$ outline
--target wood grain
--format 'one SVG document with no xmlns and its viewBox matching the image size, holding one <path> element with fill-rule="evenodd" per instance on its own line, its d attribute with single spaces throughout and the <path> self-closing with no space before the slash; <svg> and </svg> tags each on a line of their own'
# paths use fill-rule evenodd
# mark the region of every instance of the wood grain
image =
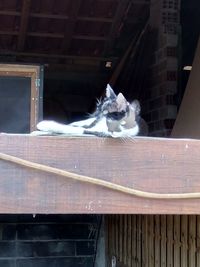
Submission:
<svg viewBox="0 0 200 267">
<path fill-rule="evenodd" d="M 81 174 L 113 182 L 125 186 L 133 187 L 137 189 L 152 192 L 167 193 L 200 192 L 200 140 L 187 140 L 140 138 L 124 141 L 114 139 L 92 138 L 40 137 L 21 135 L 12 135 L 0 134 L 0 152 L 5 153 L 35 162 Z M 157 200 L 134 197 L 97 186 L 71 180 L 18 166 L 1 160 L 0 165 L 0 213 L 103 213 L 118 214 L 122 213 L 131 214 L 200 214 L 200 199 L 187 200 Z"/>
</svg>

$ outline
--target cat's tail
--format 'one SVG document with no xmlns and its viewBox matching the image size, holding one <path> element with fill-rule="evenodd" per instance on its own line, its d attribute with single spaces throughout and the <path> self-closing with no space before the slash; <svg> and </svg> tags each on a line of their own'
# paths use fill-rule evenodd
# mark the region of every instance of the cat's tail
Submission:
<svg viewBox="0 0 200 267">
<path fill-rule="evenodd" d="M 59 134 L 76 135 L 82 135 L 84 131 L 84 128 L 80 127 L 75 127 L 68 125 L 63 124 L 48 120 L 44 120 L 37 124 L 37 129 L 44 132 L 55 134 Z"/>
</svg>

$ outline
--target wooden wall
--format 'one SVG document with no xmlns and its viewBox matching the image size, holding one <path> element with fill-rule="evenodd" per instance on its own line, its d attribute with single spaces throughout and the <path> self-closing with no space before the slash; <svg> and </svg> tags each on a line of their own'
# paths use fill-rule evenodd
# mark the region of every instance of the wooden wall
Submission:
<svg viewBox="0 0 200 267">
<path fill-rule="evenodd" d="M 108 215 L 106 218 L 107 243 L 108 259 L 107 267 L 113 266 L 111 264 L 112 256 L 116 256 L 117 262 L 116 267 L 142 267 L 146 266 L 165 267 L 191 267 L 200 266 L 200 216 L 192 215 L 189 216 L 185 215 L 128 215 Z"/>
</svg>

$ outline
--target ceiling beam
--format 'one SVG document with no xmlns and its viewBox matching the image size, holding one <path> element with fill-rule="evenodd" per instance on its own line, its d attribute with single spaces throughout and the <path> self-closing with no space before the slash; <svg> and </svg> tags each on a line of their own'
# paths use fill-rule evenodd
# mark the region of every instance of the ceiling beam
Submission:
<svg viewBox="0 0 200 267">
<path fill-rule="evenodd" d="M 52 14 L 42 13 L 31 13 L 30 12 L 29 17 L 36 18 L 43 18 L 52 19 L 65 20 L 69 20 L 69 16 L 65 15 Z M 77 20 L 85 21 L 89 21 L 110 23 L 114 20 L 111 18 L 103 17 L 81 16 L 77 16 Z M 11 16 L 17 16 L 17 17 L 21 16 L 21 12 L 15 11 L 4 10 L 0 10 L 0 15 Z"/>
<path fill-rule="evenodd" d="M 71 61 L 76 61 L 77 60 L 78 62 L 83 61 L 91 62 L 91 63 L 95 61 L 104 61 L 102 62 L 111 61 L 113 62 L 119 59 L 116 57 L 89 57 L 72 55 L 54 54 L 42 53 L 38 53 L 18 52 L 14 52 L 10 51 L 0 50 L 0 56 L 18 56 L 31 57 L 48 58 L 52 58 L 67 59 Z M 72 62 L 73 65 L 74 62 Z"/>
<path fill-rule="evenodd" d="M 62 46 L 62 52 L 67 53 L 70 47 L 73 35 L 75 28 L 78 15 L 79 10 L 81 5 L 82 0 L 77 0 L 70 3 L 72 3 L 70 15 L 69 19 L 65 25 L 65 32 L 63 41 Z"/>
<path fill-rule="evenodd" d="M 21 15 L 20 28 L 19 33 L 17 46 L 17 50 L 22 51 L 24 50 L 26 35 L 28 27 L 29 14 L 30 12 L 31 0 L 23 0 L 22 12 Z"/>
<path fill-rule="evenodd" d="M 124 0 L 122 1 L 118 1 L 118 4 L 114 19 L 111 26 L 109 36 L 109 38 L 108 38 L 104 48 L 104 54 L 108 53 L 111 49 L 113 45 L 115 39 L 117 35 L 120 28 L 120 26 L 122 22 L 125 12 L 129 6 L 130 0 Z"/>
<path fill-rule="evenodd" d="M 64 34 L 51 33 L 39 32 L 26 32 L 26 35 L 29 36 L 45 38 L 64 38 Z M 103 36 L 98 36 L 80 35 L 73 35 L 72 38 L 75 39 L 85 40 L 98 41 L 104 41 L 108 38 Z M 17 36 L 19 35 L 19 31 L 0 31 L 0 35 L 8 35 Z"/>
</svg>

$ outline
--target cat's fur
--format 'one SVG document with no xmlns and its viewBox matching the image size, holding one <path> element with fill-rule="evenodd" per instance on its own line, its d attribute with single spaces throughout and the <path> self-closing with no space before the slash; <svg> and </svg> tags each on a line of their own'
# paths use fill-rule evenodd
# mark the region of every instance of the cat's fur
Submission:
<svg viewBox="0 0 200 267">
<path fill-rule="evenodd" d="M 37 126 L 38 130 L 49 133 L 55 134 L 78 135 L 92 135 L 106 137 L 130 137 L 138 135 L 140 131 L 140 125 L 143 121 L 140 116 L 140 103 L 136 100 L 130 104 L 125 98 L 121 92 L 117 96 L 109 85 L 107 85 L 106 94 L 103 100 L 98 102 L 94 113 L 88 119 L 71 123 L 66 125 L 62 124 L 52 121 L 44 121 L 40 122 Z"/>
</svg>

